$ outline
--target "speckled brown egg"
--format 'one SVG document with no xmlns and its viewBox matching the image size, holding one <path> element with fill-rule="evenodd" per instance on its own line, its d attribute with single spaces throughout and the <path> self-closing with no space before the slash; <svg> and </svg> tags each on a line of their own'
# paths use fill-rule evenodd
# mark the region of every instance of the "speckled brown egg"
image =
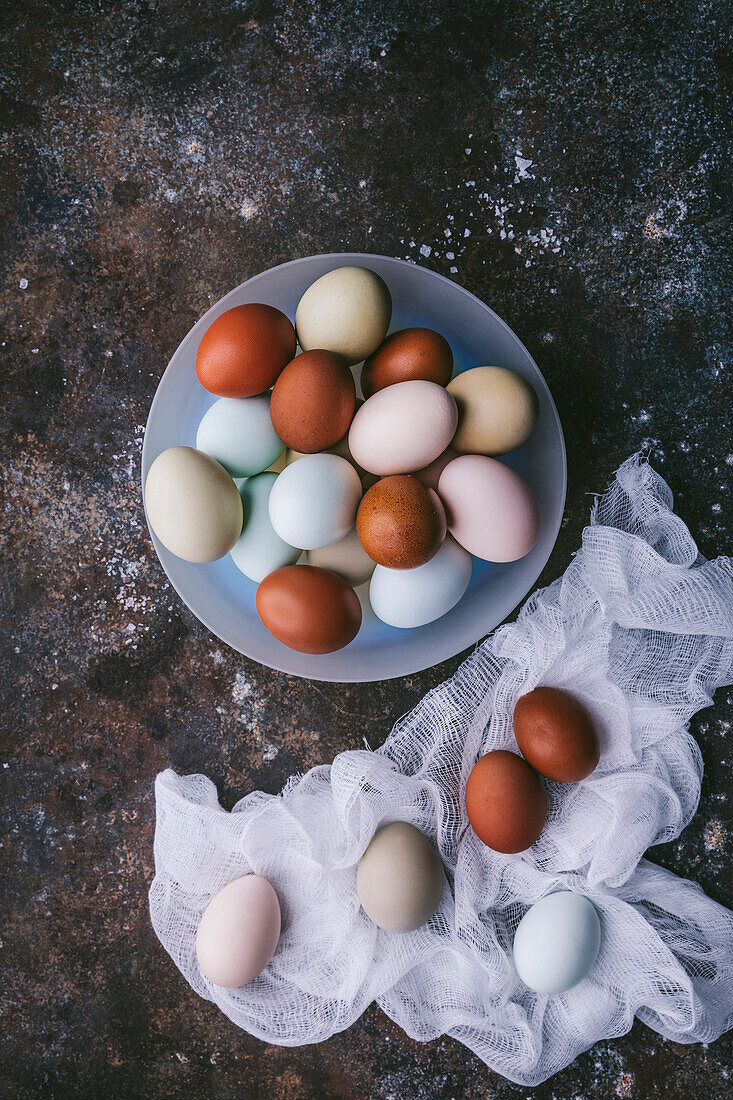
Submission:
<svg viewBox="0 0 733 1100">
<path fill-rule="evenodd" d="M 387 336 L 375 353 L 366 360 L 361 373 L 361 385 L 365 398 L 382 389 L 399 382 L 417 379 L 429 380 L 445 387 L 450 382 L 453 365 L 453 356 L 450 346 L 443 336 L 428 328 L 413 327 L 395 332 Z"/>
<path fill-rule="evenodd" d="M 329 570 L 309 565 L 294 565 L 280 568 L 266 576 L 259 584 L 256 593 L 256 607 L 261 620 L 269 632 L 286 646 L 305 653 L 320 654 L 332 652 L 342 648 L 352 641 L 360 629 L 362 617 L 361 604 L 353 589 L 339 576 Z"/>
<path fill-rule="evenodd" d="M 516 704 L 513 717 L 515 737 L 520 750 L 527 761 L 543 776 L 559 782 L 577 782 L 591 774 L 597 766 L 600 756 L 600 742 L 597 730 L 588 711 L 572 694 L 554 687 L 540 686 L 521 697 Z"/>
<path fill-rule="evenodd" d="M 505 750 L 494 750 L 480 758 L 474 766 L 466 783 L 465 800 L 467 816 L 474 831 L 481 841 L 493 850 L 504 853 L 516 853 L 528 849 L 540 837 L 546 818 L 546 800 L 541 782 L 536 772 L 520 756 Z"/>
<path fill-rule="evenodd" d="M 355 411 L 356 394 L 353 376 L 344 358 L 334 352 L 323 350 L 311 350 L 298 356 L 285 367 L 275 382 L 270 401 L 270 414 L 275 431 L 281 440 L 294 451 L 305 453 L 316 453 L 332 446 L 344 437 L 349 427 Z"/>
<path fill-rule="evenodd" d="M 366 492 L 359 506 L 356 521 L 357 534 L 365 551 L 377 564 L 394 569 L 410 569 L 424 564 L 432 558 L 439 548 L 446 534 L 445 512 L 437 494 L 417 478 L 410 475 L 393 475 L 381 479 Z"/>
</svg>

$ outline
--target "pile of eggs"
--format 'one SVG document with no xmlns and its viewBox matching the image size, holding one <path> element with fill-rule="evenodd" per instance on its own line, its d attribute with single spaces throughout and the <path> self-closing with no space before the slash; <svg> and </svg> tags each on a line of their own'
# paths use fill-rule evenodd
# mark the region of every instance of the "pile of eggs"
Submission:
<svg viewBox="0 0 733 1100">
<path fill-rule="evenodd" d="M 355 890 L 362 909 L 375 925 L 389 934 L 402 934 L 417 930 L 435 915 L 447 884 L 439 855 L 427 837 L 410 822 L 395 820 L 377 830 L 358 863 Z M 203 974 L 213 983 L 230 989 L 244 985 L 263 971 L 276 951 L 282 927 L 278 896 L 268 880 L 258 875 L 246 875 L 229 883 L 212 899 L 202 917 L 196 940 L 196 954 Z M 516 972 L 525 985 L 539 994 L 552 995 L 570 990 L 591 972 L 601 945 L 601 925 L 597 910 L 585 895 L 563 889 L 542 897 L 525 912 L 514 933 L 513 953 Z M 525 757 L 560 781 L 576 781 L 591 772 L 598 760 L 598 736 L 587 713 L 573 696 L 556 688 L 539 687 L 520 698 L 514 710 L 515 737 Z M 503 749 L 478 761 L 466 790 L 466 810 L 471 824 L 481 840 L 500 851 L 516 851 L 517 835 L 508 843 L 506 837 L 523 826 L 525 813 L 536 830 L 537 811 L 523 802 L 525 789 L 505 763 L 480 798 L 471 788 L 477 768 L 490 757 L 511 758 L 536 777 L 524 759 Z M 488 812 L 494 819 L 487 831 L 481 826 Z"/>
<path fill-rule="evenodd" d="M 150 466 L 145 485 L 145 505 L 152 530 L 165 548 L 189 562 L 211 562 L 229 553 L 240 571 L 257 584 L 256 607 L 264 626 L 283 644 L 306 653 L 327 653 L 348 645 L 360 630 L 363 608 L 355 589 L 368 584 L 369 603 L 380 620 L 399 628 L 415 628 L 440 618 L 459 602 L 469 585 L 473 556 L 493 562 L 511 562 L 527 554 L 538 540 L 541 519 L 537 498 L 527 483 L 498 458 L 522 444 L 534 429 L 539 406 L 532 387 L 517 373 L 499 366 L 475 366 L 452 379 L 453 353 L 443 335 L 426 328 L 409 328 L 387 334 L 393 310 L 389 290 L 376 272 L 355 266 L 329 271 L 306 290 L 297 307 L 294 325 L 280 310 L 265 304 L 242 304 L 219 315 L 205 331 L 196 353 L 195 372 L 202 386 L 217 397 L 199 424 L 194 447 L 174 446 L 161 453 Z M 363 361 L 359 401 L 352 368 Z"/>
</svg>

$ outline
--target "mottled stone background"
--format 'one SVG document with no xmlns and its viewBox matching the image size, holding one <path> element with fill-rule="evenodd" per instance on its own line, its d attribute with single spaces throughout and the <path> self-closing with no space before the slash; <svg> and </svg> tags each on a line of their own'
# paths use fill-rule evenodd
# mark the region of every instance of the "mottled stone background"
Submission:
<svg viewBox="0 0 733 1100">
<path fill-rule="evenodd" d="M 155 939 L 146 914 L 152 873 L 153 777 L 164 766 L 210 774 L 228 805 L 253 787 L 276 792 L 291 772 L 329 761 L 338 750 L 382 742 L 393 721 L 457 666 L 458 658 L 404 680 L 358 687 L 310 683 L 268 671 L 224 648 L 193 619 L 167 585 L 147 534 L 139 489 L 140 448 L 149 404 L 168 358 L 195 320 L 228 289 L 266 267 L 304 254 L 354 249 L 402 256 L 454 278 L 491 304 L 525 341 L 549 381 L 567 432 L 570 485 L 565 523 L 542 582 L 561 572 L 579 541 L 591 499 L 627 455 L 646 444 L 707 557 L 730 550 L 731 420 L 729 176 L 725 161 L 733 60 L 726 32 L 727 3 L 698 0 L 359 1 L 347 4 L 164 0 L 141 2 L 6 0 L 0 13 L 2 246 L 2 658 L 2 1005 L 0 1085 L 2 1096 L 162 1097 L 577 1098 L 729 1096 L 727 1043 L 688 1047 L 665 1042 L 639 1023 L 627 1037 L 600 1044 L 547 1084 L 531 1091 L 503 1081 L 455 1041 L 414 1044 L 374 1007 L 348 1031 L 317 1047 L 287 1051 L 252 1040 L 192 993 Z M 679 841 L 650 855 L 729 905 L 730 691 L 692 723 L 706 766 L 700 812 Z"/>
</svg>

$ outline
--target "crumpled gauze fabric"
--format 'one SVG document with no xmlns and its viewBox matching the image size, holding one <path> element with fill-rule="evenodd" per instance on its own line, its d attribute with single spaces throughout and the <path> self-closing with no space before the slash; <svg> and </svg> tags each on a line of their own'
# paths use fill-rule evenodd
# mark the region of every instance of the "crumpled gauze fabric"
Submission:
<svg viewBox="0 0 733 1100">
<path fill-rule="evenodd" d="M 155 878 L 149 895 L 154 930 L 190 985 L 247 1032 L 278 1045 L 320 1042 L 355 1021 L 373 1000 L 413 1038 L 425 1041 L 446 1033 L 462 1041 L 492 1068 L 513 1081 L 530 1086 L 544 1081 L 597 1041 L 628 1032 L 635 1016 L 674 1042 L 712 1041 L 731 1025 L 733 1012 L 733 914 L 705 896 L 698 886 L 640 859 L 648 846 L 676 838 L 697 808 L 702 768 L 699 750 L 686 729 L 691 714 L 710 703 L 714 689 L 733 680 L 733 567 L 729 557 L 706 562 L 673 507 L 667 485 L 638 454 L 624 463 L 607 493 L 595 505 L 580 548 L 561 579 L 530 597 L 515 623 L 502 627 L 477 648 L 451 679 L 433 690 L 398 724 L 378 751 L 351 751 L 290 781 L 278 797 L 255 791 L 224 812 L 208 778 L 165 771 L 156 780 Z M 597 772 L 579 785 L 546 784 L 549 813 L 544 833 L 531 850 L 518 856 L 499 855 L 484 847 L 468 826 L 461 794 L 477 756 L 496 748 L 516 748 L 510 718 L 517 698 L 539 683 L 563 687 L 580 697 L 595 716 L 604 746 Z M 356 892 L 356 865 L 377 828 L 393 820 L 407 820 L 432 838 L 446 870 L 442 901 L 434 917 L 418 931 L 403 935 L 384 933 L 361 911 Z M 279 947 L 266 970 L 246 987 L 219 989 L 202 976 L 195 954 L 196 927 L 208 902 L 228 881 L 251 871 L 268 877 L 282 902 L 283 926 Z M 527 990 L 515 972 L 511 949 L 516 926 L 529 905 L 558 888 L 589 896 L 602 918 L 602 946 L 590 975 L 567 993 L 550 997 Z"/>
</svg>

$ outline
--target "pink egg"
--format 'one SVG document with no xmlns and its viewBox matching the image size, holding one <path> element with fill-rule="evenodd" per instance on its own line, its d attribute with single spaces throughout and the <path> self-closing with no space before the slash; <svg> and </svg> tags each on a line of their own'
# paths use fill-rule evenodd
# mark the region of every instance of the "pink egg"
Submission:
<svg viewBox="0 0 733 1100">
<path fill-rule="evenodd" d="M 428 380 L 409 380 L 389 386 L 375 393 L 356 412 L 349 432 L 348 445 L 355 462 L 365 470 L 381 476 L 414 472 L 430 464 L 446 449 L 455 432 L 458 420 L 457 406 L 444 387 Z"/>
<path fill-rule="evenodd" d="M 236 988 L 250 982 L 267 966 L 278 944 L 281 927 L 281 916 L 279 902 L 274 889 L 266 878 L 254 874 L 248 874 L 230 882 L 213 897 L 202 916 L 196 938 L 196 953 L 203 974 L 215 984 L 227 988 Z"/>
<path fill-rule="evenodd" d="M 448 463 L 439 478 L 438 490 L 446 510 L 449 530 L 455 539 L 474 556 L 493 562 L 512 562 L 524 556 L 534 547 L 540 533 L 541 519 L 538 501 L 532 489 L 522 477 L 498 460 L 481 455 L 461 455 Z"/>
</svg>

